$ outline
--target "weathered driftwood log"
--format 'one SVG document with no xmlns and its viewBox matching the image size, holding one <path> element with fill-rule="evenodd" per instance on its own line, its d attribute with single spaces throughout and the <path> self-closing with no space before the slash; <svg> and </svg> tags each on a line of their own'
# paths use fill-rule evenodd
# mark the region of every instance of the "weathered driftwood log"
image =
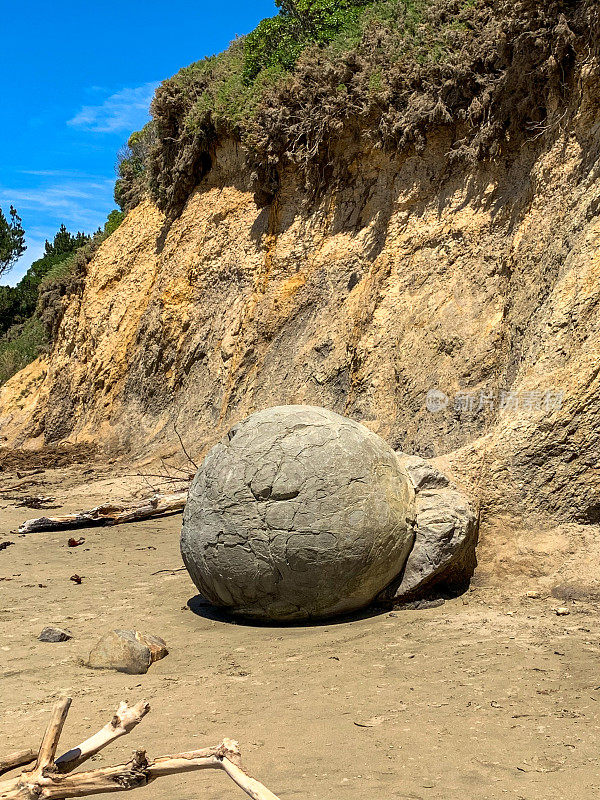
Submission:
<svg viewBox="0 0 600 800">
<path fill-rule="evenodd" d="M 106 504 L 87 511 L 52 517 L 41 517 L 28 520 L 19 526 L 18 533 L 28 533 L 115 525 L 173 513 L 181 512 L 185 506 L 188 492 L 184 491 L 166 495 L 157 494 L 134 504 Z"/>
<path fill-rule="evenodd" d="M 12 770 L 20 766 L 24 766 L 34 761 L 37 756 L 37 752 L 33 750 L 23 750 L 10 754 L 5 757 L 0 757 L 0 775 Z"/>
<path fill-rule="evenodd" d="M 221 769 L 253 800 L 279 800 L 265 786 L 254 779 L 241 767 L 239 749 L 236 742 L 226 739 L 218 746 L 160 758 L 149 761 L 144 751 L 137 751 L 128 763 L 81 773 L 70 774 L 74 769 L 97 753 L 117 738 L 130 732 L 150 710 L 147 703 L 141 702 L 131 708 L 122 703 L 111 721 L 100 731 L 75 748 L 55 759 L 58 743 L 71 702 L 71 698 L 64 698 L 56 703 L 37 756 L 29 759 L 26 763 L 35 759 L 33 770 L 23 772 L 15 778 L 0 781 L 0 800 L 37 800 L 41 797 L 58 799 L 90 796 L 96 794 L 134 789 L 145 785 L 159 777 L 201 769 Z M 25 752 L 10 757 L 25 757 Z M 23 761 L 17 761 L 13 766 L 22 765 Z M 8 759 L 0 760 L 0 764 L 8 763 Z"/>
</svg>

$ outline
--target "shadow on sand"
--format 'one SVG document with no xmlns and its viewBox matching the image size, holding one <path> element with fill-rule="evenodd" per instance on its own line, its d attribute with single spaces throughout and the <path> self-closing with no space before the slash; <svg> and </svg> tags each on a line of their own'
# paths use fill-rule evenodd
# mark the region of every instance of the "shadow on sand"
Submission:
<svg viewBox="0 0 600 800">
<path fill-rule="evenodd" d="M 190 610 L 199 617 L 228 624 L 255 627 L 283 628 L 298 627 L 319 627 L 349 623 L 384 615 L 392 610 L 390 606 L 375 605 L 352 613 L 330 618 L 314 620 L 301 620 L 279 621 L 260 620 L 233 615 L 225 609 L 214 606 L 199 594 L 188 600 L 187 605 Z"/>
</svg>

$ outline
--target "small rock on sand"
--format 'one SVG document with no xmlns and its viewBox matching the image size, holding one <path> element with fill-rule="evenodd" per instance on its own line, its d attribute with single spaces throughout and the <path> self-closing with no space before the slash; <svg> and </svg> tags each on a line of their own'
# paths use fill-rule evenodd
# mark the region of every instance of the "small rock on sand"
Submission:
<svg viewBox="0 0 600 800">
<path fill-rule="evenodd" d="M 73 634 L 69 630 L 53 626 L 45 626 L 37 638 L 41 641 L 54 643 L 67 641 L 73 638 Z"/>
<path fill-rule="evenodd" d="M 130 674 L 145 674 L 152 663 L 163 658 L 169 653 L 165 641 L 159 637 L 151 635 L 145 635 L 133 630 L 113 630 L 104 635 L 90 652 L 86 665 L 95 669 L 111 669 Z"/>
</svg>

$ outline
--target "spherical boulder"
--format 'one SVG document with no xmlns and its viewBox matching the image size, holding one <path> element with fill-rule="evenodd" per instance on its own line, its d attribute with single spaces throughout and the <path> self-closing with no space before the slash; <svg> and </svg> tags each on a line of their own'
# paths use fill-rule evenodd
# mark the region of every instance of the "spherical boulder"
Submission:
<svg viewBox="0 0 600 800">
<path fill-rule="evenodd" d="M 181 546 L 184 562 L 200 593 L 212 603 L 248 617 L 277 620 L 320 618 L 348 612 L 368 605 L 402 570 L 414 540 L 414 489 L 394 452 L 381 438 L 362 425 L 323 408 L 304 406 L 281 406 L 257 412 L 233 428 L 225 438 L 208 453 L 192 483 L 184 515 Z"/>
</svg>

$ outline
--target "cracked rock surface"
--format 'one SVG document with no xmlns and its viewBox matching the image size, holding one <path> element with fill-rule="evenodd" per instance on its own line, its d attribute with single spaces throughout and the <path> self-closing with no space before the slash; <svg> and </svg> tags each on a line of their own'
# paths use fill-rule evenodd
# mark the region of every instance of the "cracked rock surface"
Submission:
<svg viewBox="0 0 600 800">
<path fill-rule="evenodd" d="M 192 484 L 184 516 L 181 546 L 184 561 L 200 593 L 211 602 L 244 616 L 268 619 L 305 619 L 331 616 L 365 607 L 401 573 L 414 542 L 415 489 L 395 453 L 381 438 L 362 425 L 325 409 L 307 406 L 281 406 L 257 412 L 232 429 L 227 436 L 208 453 Z"/>
</svg>

